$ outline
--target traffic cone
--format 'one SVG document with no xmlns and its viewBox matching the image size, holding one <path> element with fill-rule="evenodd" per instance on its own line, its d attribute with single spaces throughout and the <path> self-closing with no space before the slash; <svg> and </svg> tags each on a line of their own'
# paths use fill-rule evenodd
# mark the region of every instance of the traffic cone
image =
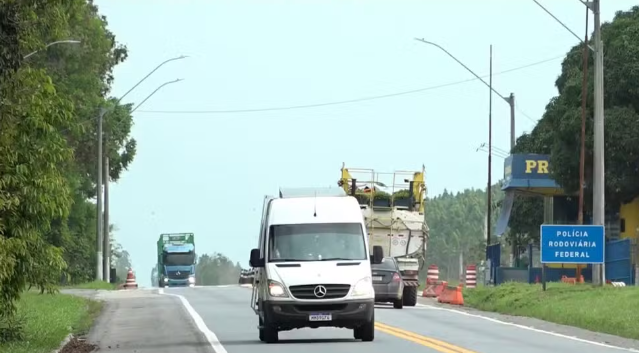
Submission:
<svg viewBox="0 0 639 353">
<path fill-rule="evenodd" d="M 136 282 L 135 276 L 131 268 L 130 267 L 127 274 L 127 278 L 125 283 L 124 286 L 125 289 L 136 289 L 138 288 L 138 284 Z"/>
</svg>

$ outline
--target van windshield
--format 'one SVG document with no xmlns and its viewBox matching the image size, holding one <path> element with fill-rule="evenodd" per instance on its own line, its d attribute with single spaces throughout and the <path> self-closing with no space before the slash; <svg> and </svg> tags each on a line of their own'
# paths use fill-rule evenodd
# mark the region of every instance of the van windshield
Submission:
<svg viewBox="0 0 639 353">
<path fill-rule="evenodd" d="M 361 223 L 324 223 L 322 224 L 309 224 L 277 225 L 271 226 L 269 241 L 269 262 L 304 261 L 351 260 L 367 260 L 365 242 Z"/>
</svg>

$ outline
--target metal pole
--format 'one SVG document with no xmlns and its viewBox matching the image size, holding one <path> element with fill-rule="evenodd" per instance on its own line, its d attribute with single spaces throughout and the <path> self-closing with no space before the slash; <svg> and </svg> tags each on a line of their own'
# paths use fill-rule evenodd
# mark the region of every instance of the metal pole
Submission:
<svg viewBox="0 0 639 353">
<path fill-rule="evenodd" d="M 593 225 L 605 225 L 605 181 L 604 158 L 604 99 L 603 92 L 604 88 L 603 65 L 603 44 L 601 36 L 600 13 L 600 0 L 592 0 L 594 19 L 594 35 L 595 55 L 594 64 L 595 68 L 594 77 L 594 152 L 593 175 Z M 593 285 L 599 285 L 605 284 L 605 269 L 604 265 L 593 265 Z"/>
<path fill-rule="evenodd" d="M 491 219 L 492 209 L 491 205 L 492 201 L 491 188 L 492 181 L 491 180 L 492 154 L 492 98 L 493 94 L 492 85 L 492 45 L 490 45 L 490 58 L 489 91 L 489 104 L 488 135 L 488 165 L 487 188 L 487 218 L 486 222 L 487 240 L 486 246 L 490 246 L 491 242 Z"/>
<path fill-rule="evenodd" d="M 587 44 L 588 43 L 589 17 L 589 9 L 586 7 L 585 31 L 583 57 L 582 80 L 582 97 L 581 108 L 582 112 L 581 117 L 580 146 L 579 177 L 579 187 L 578 224 L 582 225 L 584 221 L 584 195 L 585 173 L 585 154 L 586 122 L 588 91 L 588 62 L 590 51 Z M 577 265 L 576 277 L 578 280 L 581 276 L 581 265 Z"/>
<path fill-rule="evenodd" d="M 515 98 L 514 93 L 510 93 L 510 95 L 507 100 L 510 108 L 510 145 L 511 153 L 514 148 L 516 143 L 515 122 Z"/>
<path fill-rule="evenodd" d="M 110 282 L 110 270 L 111 266 L 110 261 L 111 250 L 109 214 L 109 189 L 110 173 L 108 152 L 108 148 L 104 157 L 104 201 L 103 236 L 103 265 L 104 281 Z M 108 137 L 104 139 L 108 141 Z"/>
<path fill-rule="evenodd" d="M 103 263 L 102 232 L 103 231 L 102 226 L 103 217 L 102 212 L 102 187 L 103 183 L 102 178 L 103 174 L 103 155 L 102 151 L 103 143 L 103 118 L 107 111 L 107 108 L 101 108 L 98 118 L 98 124 L 97 143 L 98 147 L 97 156 L 97 181 L 96 185 L 97 195 L 97 207 L 96 252 L 96 280 L 103 281 L 103 272 L 102 267 Z"/>
<path fill-rule="evenodd" d="M 28 54 L 23 57 L 23 60 L 27 59 L 32 56 L 38 53 L 42 50 L 46 49 L 52 46 L 60 44 L 79 44 L 82 42 L 78 40 L 60 40 L 62 41 L 57 41 L 49 43 L 42 48 L 43 49 L 36 50 Z"/>
<path fill-rule="evenodd" d="M 508 102 L 510 109 L 510 153 L 512 153 L 516 143 L 515 122 L 515 98 L 514 93 L 510 93 L 510 95 L 508 98 Z M 515 267 L 518 263 L 518 243 L 516 238 L 515 240 L 515 234 L 511 234 L 512 250 L 510 267 Z"/>
</svg>

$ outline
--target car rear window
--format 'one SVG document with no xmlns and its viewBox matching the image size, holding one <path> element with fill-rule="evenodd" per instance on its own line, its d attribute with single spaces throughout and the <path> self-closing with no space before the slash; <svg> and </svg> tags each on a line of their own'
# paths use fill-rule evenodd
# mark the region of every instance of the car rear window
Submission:
<svg viewBox="0 0 639 353">
<path fill-rule="evenodd" d="M 396 270 L 396 266 L 392 258 L 384 258 L 381 264 L 373 264 L 372 267 L 376 269 L 389 270 Z"/>
</svg>

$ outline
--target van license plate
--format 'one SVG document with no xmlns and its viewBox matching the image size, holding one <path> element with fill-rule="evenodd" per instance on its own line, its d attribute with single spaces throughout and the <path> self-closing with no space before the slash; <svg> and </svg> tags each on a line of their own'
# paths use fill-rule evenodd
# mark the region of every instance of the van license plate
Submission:
<svg viewBox="0 0 639 353">
<path fill-rule="evenodd" d="M 372 276 L 372 280 L 375 281 L 380 282 L 382 281 L 382 277 L 380 276 Z"/>
<path fill-rule="evenodd" d="M 310 314 L 309 317 L 309 321 L 332 321 L 332 315 L 330 314 L 326 314 L 319 313 L 315 314 Z"/>
</svg>

